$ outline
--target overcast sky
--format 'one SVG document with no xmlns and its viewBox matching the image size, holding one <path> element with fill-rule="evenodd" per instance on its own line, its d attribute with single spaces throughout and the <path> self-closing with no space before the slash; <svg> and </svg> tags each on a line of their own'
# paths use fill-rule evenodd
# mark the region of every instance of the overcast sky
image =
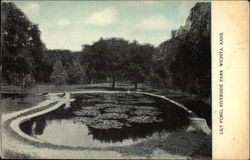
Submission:
<svg viewBox="0 0 250 160">
<path fill-rule="evenodd" d="M 43 41 L 48 49 L 69 49 L 75 51 L 81 50 L 82 44 L 92 44 L 92 42 L 100 39 L 100 37 L 106 38 L 113 37 L 122 37 L 131 41 L 136 40 L 140 43 L 150 43 L 156 46 L 162 42 L 170 38 L 172 29 L 178 29 L 180 25 L 183 25 L 191 9 L 195 4 L 197 2 L 179 1 L 174 2 L 164 1 L 124 1 L 120 2 L 114 1 L 70 1 L 16 1 L 15 3 L 28 17 L 33 23 L 37 23 L 41 32 L 41 37 Z"/>
</svg>

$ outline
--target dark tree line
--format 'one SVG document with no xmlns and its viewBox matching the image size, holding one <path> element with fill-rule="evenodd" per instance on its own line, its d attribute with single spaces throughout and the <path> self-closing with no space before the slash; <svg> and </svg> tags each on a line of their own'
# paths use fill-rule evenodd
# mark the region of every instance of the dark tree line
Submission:
<svg viewBox="0 0 250 160">
<path fill-rule="evenodd" d="M 82 51 L 74 52 L 67 50 L 48 50 L 42 42 L 40 38 L 40 33 L 38 25 L 31 23 L 21 10 L 11 3 L 2 3 L 1 6 L 1 28 L 2 68 L 3 80 L 9 84 L 17 84 L 23 87 L 32 85 L 28 82 L 46 83 L 53 82 L 58 86 L 66 83 L 73 84 L 81 82 L 97 83 L 100 82 L 110 82 L 113 89 L 118 81 L 123 80 L 131 82 L 137 89 L 137 84 L 142 82 L 153 83 L 163 88 L 166 92 L 170 89 L 179 89 L 184 92 L 197 95 L 201 97 L 210 97 L 211 91 L 211 45 L 210 41 L 211 35 L 211 11 L 210 3 L 197 3 L 192 9 L 185 25 L 172 32 L 172 38 L 162 43 L 157 47 L 147 44 L 140 44 L 136 41 L 130 42 L 121 38 L 111 38 L 105 39 L 101 38 L 97 41 L 90 45 L 83 45 Z"/>
</svg>

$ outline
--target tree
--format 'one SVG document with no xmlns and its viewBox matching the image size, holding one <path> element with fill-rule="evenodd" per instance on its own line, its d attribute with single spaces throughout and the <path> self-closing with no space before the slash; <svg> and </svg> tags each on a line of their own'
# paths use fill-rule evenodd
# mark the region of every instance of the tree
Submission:
<svg viewBox="0 0 250 160">
<path fill-rule="evenodd" d="M 110 77 L 112 81 L 112 88 L 116 87 L 115 86 L 115 83 L 119 74 L 119 72 L 123 66 L 124 60 L 125 55 L 129 53 L 129 48 L 128 41 L 127 41 L 123 39 L 115 38 L 105 39 L 105 40 L 101 38 L 100 40 L 94 43 L 90 46 L 85 45 L 83 51 L 84 57 L 87 64 L 87 74 L 90 78 L 91 79 L 95 76 L 101 74 L 101 75 L 106 77 L 106 78 Z"/>
<path fill-rule="evenodd" d="M 62 65 L 61 61 L 59 59 L 58 62 L 57 60 L 53 66 L 53 71 L 50 78 L 52 82 L 54 82 L 56 86 L 57 87 L 65 83 L 68 77 L 68 75 L 65 69 Z"/>
<path fill-rule="evenodd" d="M 81 58 L 81 65 L 84 66 L 86 71 L 85 71 L 88 81 L 92 84 L 93 84 L 95 80 L 100 79 L 105 79 L 106 77 L 106 72 L 104 72 L 105 68 L 105 67 L 102 66 L 102 62 L 100 58 L 99 59 L 99 55 L 95 50 L 93 46 L 94 45 L 84 45 L 83 48 L 82 54 L 80 60 Z"/>
<path fill-rule="evenodd" d="M 17 82 L 20 77 L 24 83 L 25 82 L 24 78 L 31 74 L 32 78 L 38 71 L 39 65 L 41 64 L 41 60 L 43 56 L 43 52 L 45 48 L 43 44 L 40 39 L 40 32 L 37 25 L 31 23 L 27 18 L 22 11 L 17 8 L 13 3 L 7 3 L 3 2 L 1 5 L 1 21 L 2 23 L 1 28 L 2 38 L 1 42 L 2 48 L 2 58 L 4 59 L 3 64 L 3 79 L 7 81 L 10 84 L 18 83 Z"/>
<path fill-rule="evenodd" d="M 171 83 L 171 87 L 173 87 L 189 93 L 191 94 L 195 94 L 199 97 L 211 97 L 211 3 L 197 3 L 191 10 L 190 14 L 187 19 L 186 24 L 179 29 L 174 31 L 171 39 L 164 42 L 159 46 L 158 55 L 155 55 L 155 57 L 162 57 L 157 59 L 164 63 L 164 67 L 165 73 L 161 70 L 155 68 L 153 73 L 162 78 L 166 78 Z"/>
<path fill-rule="evenodd" d="M 72 64 L 71 63 L 67 69 L 68 77 L 68 81 L 70 84 L 74 84 L 78 82 L 83 79 L 83 78 L 85 75 L 85 74 L 84 70 L 79 61 L 80 60 L 74 60 Z"/>
<path fill-rule="evenodd" d="M 49 49 L 45 51 L 44 56 L 43 62 L 42 65 L 41 70 L 43 77 L 41 78 L 43 81 L 44 82 L 48 82 L 50 81 L 50 77 L 53 71 L 53 67 L 54 63 L 58 60 L 60 60 L 63 66 L 67 68 L 67 71 L 70 67 L 71 69 L 72 64 L 76 62 L 78 63 L 82 52 L 73 52 L 69 50 L 59 50 L 57 49 L 53 50 L 49 50 Z"/>
<path fill-rule="evenodd" d="M 106 40 L 106 49 L 105 60 L 108 74 L 112 75 L 111 76 L 112 82 L 112 88 L 116 87 L 115 86 L 115 83 L 119 75 L 119 71 L 124 67 L 124 63 L 125 57 L 129 52 L 129 48 L 128 41 L 121 39 L 119 39 L 114 38 Z"/>
<path fill-rule="evenodd" d="M 135 89 L 137 89 L 137 85 L 139 82 L 143 82 L 146 77 L 150 72 L 152 61 L 152 56 L 155 50 L 153 46 L 148 44 L 142 45 L 138 44 L 135 40 L 134 42 L 130 44 L 129 53 L 128 55 L 127 53 L 126 61 L 124 65 L 124 69 L 125 73 L 126 74 L 128 79 L 135 85 Z"/>
<path fill-rule="evenodd" d="M 25 77 L 19 78 L 22 80 L 18 83 L 22 83 L 18 85 L 22 86 L 21 87 L 23 96 L 24 95 L 26 95 L 28 90 L 32 88 L 33 87 L 35 83 L 34 84 L 34 79 L 31 74 L 26 74 L 28 75 L 21 75 Z"/>
<path fill-rule="evenodd" d="M 151 83 L 152 81 L 155 85 L 156 84 L 161 87 L 166 93 L 167 89 L 170 85 L 169 86 L 170 82 L 169 71 L 166 69 L 165 58 L 158 58 L 154 56 L 152 60 L 153 61 L 152 64 L 153 62 L 152 69 L 152 73 L 150 74 L 151 78 Z"/>
</svg>

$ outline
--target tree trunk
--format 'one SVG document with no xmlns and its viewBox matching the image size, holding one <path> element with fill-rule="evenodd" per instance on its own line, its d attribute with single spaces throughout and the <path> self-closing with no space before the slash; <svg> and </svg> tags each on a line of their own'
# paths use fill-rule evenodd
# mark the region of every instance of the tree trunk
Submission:
<svg viewBox="0 0 250 160">
<path fill-rule="evenodd" d="M 21 80 L 22 78 L 21 86 L 21 90 L 23 97 L 25 94 L 25 86 L 24 88 L 25 84 L 25 78 L 24 73 L 22 73 L 22 77 Z"/>
<path fill-rule="evenodd" d="M 115 76 L 113 72 L 112 75 L 112 89 L 115 88 Z"/>
<path fill-rule="evenodd" d="M 167 94 L 167 85 L 164 79 L 162 78 L 161 78 L 163 86 L 163 90 L 164 94 Z"/>
<path fill-rule="evenodd" d="M 7 82 L 9 86 L 12 85 L 12 81 L 8 75 L 7 74 L 6 72 L 5 75 Z M 3 78 L 2 77 L 2 79 L 3 79 Z"/>
</svg>

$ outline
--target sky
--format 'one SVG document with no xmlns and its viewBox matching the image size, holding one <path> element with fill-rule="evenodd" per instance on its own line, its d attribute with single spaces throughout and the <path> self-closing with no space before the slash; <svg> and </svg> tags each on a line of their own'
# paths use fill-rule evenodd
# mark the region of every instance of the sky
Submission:
<svg viewBox="0 0 250 160">
<path fill-rule="evenodd" d="M 48 49 L 69 49 L 73 51 L 77 51 L 81 50 L 83 44 L 91 44 L 101 38 L 121 37 L 130 41 L 137 40 L 140 44 L 149 43 L 157 46 L 162 42 L 170 38 L 171 38 L 171 30 L 177 29 L 182 25 L 184 25 L 186 19 L 190 13 L 190 9 L 194 6 L 196 2 L 190 1 L 112 1 L 14 1 L 13 3 L 25 13 L 29 20 L 38 25 L 41 32 L 41 38 Z"/>
</svg>

